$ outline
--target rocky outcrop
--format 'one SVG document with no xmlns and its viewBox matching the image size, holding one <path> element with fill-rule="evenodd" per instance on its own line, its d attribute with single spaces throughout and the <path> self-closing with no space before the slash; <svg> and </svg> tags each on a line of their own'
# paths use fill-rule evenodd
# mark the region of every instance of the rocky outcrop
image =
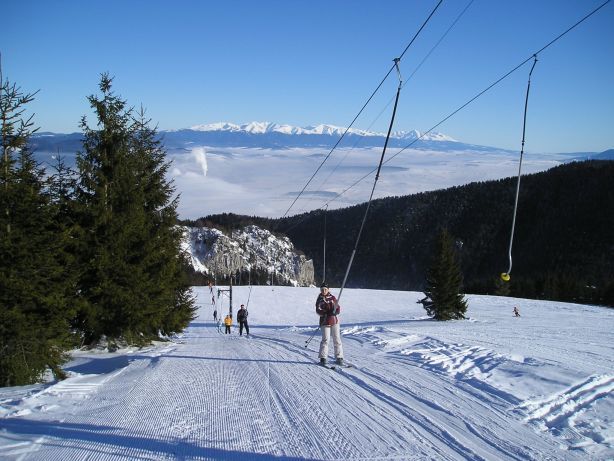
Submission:
<svg viewBox="0 0 614 461">
<path fill-rule="evenodd" d="M 313 261 L 296 252 L 292 243 L 288 237 L 279 237 L 264 229 L 251 225 L 240 230 L 236 230 L 229 236 L 217 229 L 205 227 L 184 227 L 184 249 L 189 253 L 194 271 L 209 275 L 213 278 L 224 278 L 237 274 L 243 274 L 247 277 L 252 276 L 272 280 L 273 284 L 282 285 L 307 286 L 314 284 L 314 272 Z"/>
</svg>

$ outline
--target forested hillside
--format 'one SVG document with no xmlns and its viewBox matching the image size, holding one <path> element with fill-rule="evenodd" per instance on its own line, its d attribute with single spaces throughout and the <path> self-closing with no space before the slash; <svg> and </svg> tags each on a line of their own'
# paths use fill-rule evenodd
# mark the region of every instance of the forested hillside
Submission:
<svg viewBox="0 0 614 461">
<path fill-rule="evenodd" d="M 423 288 L 426 270 L 433 252 L 434 241 L 440 229 L 446 227 L 455 238 L 464 276 L 466 293 L 497 294 L 614 305 L 614 161 L 587 161 L 562 165 L 545 172 L 522 177 L 513 249 L 513 266 L 510 283 L 499 282 L 499 274 L 508 270 L 508 249 L 516 183 L 516 178 L 476 183 L 433 192 L 377 200 L 372 203 L 364 232 L 347 283 L 347 287 L 419 290 Z M 228 214 L 209 216 L 198 221 L 229 228 L 254 223 L 289 236 L 297 248 L 314 260 L 316 278 L 322 280 L 324 224 L 324 211 L 318 211 L 277 220 Z M 326 278 L 330 284 L 339 285 L 343 279 L 366 204 L 326 212 L 327 231 Z"/>
</svg>

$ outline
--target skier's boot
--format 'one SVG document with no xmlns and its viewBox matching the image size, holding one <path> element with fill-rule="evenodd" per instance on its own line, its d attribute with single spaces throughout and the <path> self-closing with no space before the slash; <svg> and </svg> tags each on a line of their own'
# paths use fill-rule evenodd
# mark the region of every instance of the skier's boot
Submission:
<svg viewBox="0 0 614 461">
<path fill-rule="evenodd" d="M 337 358 L 336 360 L 336 364 L 340 366 L 344 366 L 344 359 L 342 358 Z"/>
<path fill-rule="evenodd" d="M 325 366 L 326 366 L 327 360 L 326 362 L 326 358 L 320 358 L 320 365 Z"/>
</svg>

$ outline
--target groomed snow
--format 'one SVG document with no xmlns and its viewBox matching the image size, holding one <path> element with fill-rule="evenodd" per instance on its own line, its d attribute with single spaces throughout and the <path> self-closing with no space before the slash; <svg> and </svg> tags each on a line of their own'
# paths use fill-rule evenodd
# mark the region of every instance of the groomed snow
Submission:
<svg viewBox="0 0 614 461">
<path fill-rule="evenodd" d="M 417 301 L 421 293 L 344 289 L 341 318 L 345 357 L 355 367 L 336 372 L 316 365 L 319 335 L 306 347 L 305 343 L 314 332 L 316 288 L 254 287 L 234 287 L 233 304 L 249 303 L 251 337 L 240 337 L 235 326 L 231 335 L 220 334 L 212 321 L 213 308 L 208 287 L 196 288 L 200 315 L 180 337 L 139 350 L 131 348 L 114 353 L 77 351 L 68 367 L 71 377 L 64 382 L 0 389 L 0 458 L 10 460 L 156 460 L 164 459 L 297 460 L 559 460 L 612 459 L 614 455 L 614 353 L 614 310 L 600 307 L 487 296 L 469 296 L 468 320 L 438 323 L 428 319 Z M 219 312 L 228 311 L 228 297 L 216 299 Z M 522 317 L 513 318 L 512 307 L 518 306 Z"/>
</svg>

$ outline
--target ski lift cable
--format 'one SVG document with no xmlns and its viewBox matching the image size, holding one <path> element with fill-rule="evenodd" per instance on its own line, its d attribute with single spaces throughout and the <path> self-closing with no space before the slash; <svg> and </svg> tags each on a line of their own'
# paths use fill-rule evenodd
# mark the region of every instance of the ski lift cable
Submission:
<svg viewBox="0 0 614 461">
<path fill-rule="evenodd" d="M 250 299 L 251 298 L 252 286 L 251 284 L 250 287 L 247 301 L 246 305 L 246 309 L 248 308 Z"/>
<path fill-rule="evenodd" d="M 410 75 L 403 83 L 403 87 L 407 84 L 409 79 L 413 77 L 454 27 L 469 8 L 473 4 L 474 0 L 470 0 L 463 10 L 459 14 L 436 43 L 429 51 Z M 331 171 L 325 179 L 321 181 L 320 185 L 316 190 L 322 187 L 338 169 L 341 165 L 360 143 L 362 138 L 359 138 L 346 153 L 344 156 Z M 366 130 L 369 131 L 374 124 L 378 121 L 395 99 L 393 96 L 373 120 Z M 323 206 L 323 207 L 310 210 L 304 208 L 297 214 L 307 213 L 328 207 L 328 203 Z M 305 220 L 306 216 L 304 219 L 286 229 L 286 232 L 292 229 Z M 305 189 L 309 183 L 308 183 L 301 193 L 304 193 Z M 339 196 L 337 196 L 330 201 L 334 201 Z M 408 49 L 409 45 L 407 46 L 403 53 Z M 373 172 L 376 170 L 372 170 L 367 176 Z M 327 160 L 325 159 L 322 164 Z"/>
<path fill-rule="evenodd" d="M 521 147 L 519 162 L 518 172 L 514 205 L 513 212 L 512 225 L 510 233 L 509 249 L 508 250 L 509 266 L 507 272 L 501 273 L 500 278 L 507 283 L 509 281 L 512 267 L 512 248 L 515 228 L 518 204 L 520 186 L 522 166 L 524 151 L 526 127 L 527 112 L 531 80 L 532 73 L 537 62 L 537 55 L 534 55 L 534 61 L 529 74 L 526 92 L 525 101 L 523 121 L 523 125 Z"/>
<path fill-rule="evenodd" d="M 333 152 L 337 147 L 369 103 L 395 68 L 395 63 L 389 70 L 357 114 L 333 147 L 320 164 L 302 189 L 293 201 L 282 217 L 285 218 L 298 200 L 312 181 Z M 405 54 L 437 10 L 443 1 L 444 0 L 440 0 L 406 47 L 397 59 L 400 61 Z"/>
<path fill-rule="evenodd" d="M 533 56 L 537 55 L 545 50 L 562 38 L 590 17 L 607 5 L 612 0 L 607 0 L 597 7 L 559 35 L 549 42 L 538 51 L 530 56 L 466 102 L 422 134 L 406 146 L 401 149 L 384 162 L 384 165 L 388 163 L 430 133 L 487 92 L 518 70 L 533 58 Z M 331 199 L 324 203 L 321 207 L 316 209 L 317 210 L 327 207 L 372 174 L 378 170 L 373 169 Z M 310 213 L 306 212 L 304 217 L 296 223 L 288 228 L 286 231 L 293 229 L 307 219 Z"/>
<path fill-rule="evenodd" d="M 442 42 L 449 33 L 454 27 L 469 8 L 473 4 L 474 0 L 470 0 L 469 2 L 444 33 L 437 42 L 430 50 L 410 75 L 403 83 L 403 88 L 407 83 L 413 77 L 424 64 L 435 50 Z M 326 183 L 353 150 L 355 149 L 359 142 L 359 139 L 356 142 L 336 166 L 322 183 L 322 184 Z M 375 124 L 394 100 L 393 96 L 374 119 L 367 129 L 367 132 Z M 328 204 L 335 200 L 346 191 L 344 191 L 339 195 L 332 199 L 331 202 L 326 203 L 325 206 L 328 207 Z M 365 177 L 361 178 L 360 182 L 375 171 L 375 169 L 368 173 Z M 430 132 L 426 132 L 425 135 L 429 133 Z"/>
<path fill-rule="evenodd" d="M 326 283 L 326 247 L 327 225 L 327 207 L 328 209 L 327 205 L 324 209 L 324 228 L 323 249 L 323 276 L 322 281 Z"/>
<path fill-rule="evenodd" d="M 470 0 L 463 10 L 459 14 L 440 38 L 430 50 L 410 75 L 403 83 L 403 87 L 407 84 L 411 78 L 415 75 L 445 38 L 454 27 L 469 8 L 473 4 L 474 0 Z M 356 141 L 343 157 L 331 171 L 318 188 L 321 188 L 323 184 L 327 183 L 333 174 L 337 171 L 340 166 L 354 150 L 363 139 L 359 137 Z M 370 131 L 374 124 L 378 121 L 388 108 L 394 102 L 394 95 L 382 109 L 367 128 L 366 131 Z"/>
<path fill-rule="evenodd" d="M 606 0 L 605 2 L 593 10 L 536 52 L 516 66 L 476 95 L 460 106 L 440 121 L 434 125 L 385 161 L 384 165 L 388 163 L 444 123 L 483 95 L 518 70 L 537 55 L 545 50 L 597 12 L 612 0 Z M 329 205 L 343 195 L 353 188 L 376 171 L 376 169 L 373 169 L 330 200 L 324 204 Z"/>
<path fill-rule="evenodd" d="M 377 183 L 380 176 L 381 169 L 394 121 L 398 104 L 400 93 L 402 86 L 402 79 L 399 67 L 400 58 L 395 58 L 394 61 L 399 80 L 399 84 L 397 88 L 396 96 L 391 118 L 386 138 L 378 166 L 377 171 L 370 196 L 355 243 L 346 271 L 336 302 L 336 308 L 337 308 L 351 268 L 358 246 L 368 214 Z"/>
</svg>

